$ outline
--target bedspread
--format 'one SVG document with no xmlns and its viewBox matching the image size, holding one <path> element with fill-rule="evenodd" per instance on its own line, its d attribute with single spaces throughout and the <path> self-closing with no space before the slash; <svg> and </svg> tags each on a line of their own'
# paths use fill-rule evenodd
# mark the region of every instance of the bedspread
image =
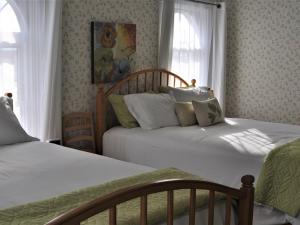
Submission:
<svg viewBox="0 0 300 225">
<path fill-rule="evenodd" d="M 73 192 L 54 198 L 11 208 L 0 211 L 0 225 L 22 224 L 41 225 L 49 221 L 59 215 L 69 210 L 77 207 L 96 198 L 112 192 L 121 188 L 128 187 L 132 185 L 145 183 L 163 179 L 183 178 L 188 179 L 200 179 L 200 178 L 177 169 L 171 169 L 163 169 L 113 181 L 107 183 Z M 166 192 L 149 195 L 148 198 L 148 224 L 158 224 L 166 219 L 166 202 L 167 197 Z M 118 205 L 118 224 L 124 225 L 128 224 L 135 225 L 139 225 L 139 205 L 140 203 L 138 199 L 135 199 Z M 174 205 L 174 217 L 182 215 L 188 210 L 189 204 L 189 190 L 175 191 Z M 107 224 L 108 218 L 107 213 L 102 213 L 90 218 L 82 224 L 87 225 L 97 224 L 98 225 Z M 208 191 L 197 191 L 197 207 L 203 206 L 208 200 Z M 222 198 L 224 196 L 216 195 L 217 200 Z"/>
<path fill-rule="evenodd" d="M 294 217 L 298 215 L 300 211 L 300 139 L 297 140 L 276 148 L 269 153 L 263 166 L 257 182 L 255 195 L 256 201 L 273 207 L 279 209 L 284 212 Z"/>
</svg>

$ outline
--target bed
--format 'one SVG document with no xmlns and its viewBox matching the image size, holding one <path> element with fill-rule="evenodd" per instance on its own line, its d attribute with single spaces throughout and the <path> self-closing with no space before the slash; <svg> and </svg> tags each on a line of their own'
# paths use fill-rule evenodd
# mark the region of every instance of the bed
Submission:
<svg viewBox="0 0 300 225">
<path fill-rule="evenodd" d="M 104 210 L 109 209 L 109 225 L 117 225 L 117 210 L 116 205 L 136 197 L 141 197 L 141 224 L 147 224 L 147 196 L 156 192 L 167 191 L 167 212 L 168 224 L 194 224 L 196 218 L 198 223 L 207 221 L 211 224 L 234 224 L 236 219 L 233 213 L 235 209 L 231 205 L 233 199 L 237 199 L 238 204 L 237 215 L 241 225 L 252 225 L 253 191 L 253 185 L 254 177 L 245 175 L 242 179 L 243 185 L 240 190 L 209 182 L 192 179 L 157 180 L 147 183 L 143 183 L 119 189 L 125 181 L 133 183 L 134 179 L 138 180 L 150 173 L 158 172 L 156 169 L 149 167 L 117 160 L 106 157 L 72 149 L 53 144 L 41 142 L 33 138 L 28 138 L 23 142 L 0 145 L 0 225 L 13 224 L 29 224 L 33 225 L 44 224 L 44 220 L 49 217 L 49 225 L 78 224 L 82 221 L 91 217 L 90 225 L 96 223 L 93 216 Z M 173 208 L 176 204 L 176 189 L 191 189 L 188 215 L 184 214 L 173 220 Z M 208 207 L 196 208 L 196 189 L 209 190 Z M 107 191 L 99 197 L 93 198 L 91 190 L 101 187 L 117 188 L 116 191 Z M 91 198 L 93 199 L 74 208 L 77 203 L 69 196 L 79 198 Z M 216 202 L 217 196 L 216 192 L 221 192 L 226 194 L 224 201 Z M 60 216 L 55 206 L 61 207 L 64 213 Z M 68 197 L 71 201 L 70 209 L 66 208 Z M 165 173 L 166 179 L 172 178 Z M 1 136 L 0 141 L 5 141 Z M 33 215 L 36 219 L 29 218 Z M 80 191 L 86 189 L 90 191 Z M 157 223 L 162 225 L 167 223 Z"/>
<path fill-rule="evenodd" d="M 107 90 L 100 86 L 97 96 L 97 137 L 99 153 L 113 158 L 158 168 L 173 166 L 226 185 L 237 187 L 239 183 L 239 175 L 247 173 L 252 174 L 258 178 L 266 156 L 277 147 L 293 141 L 300 137 L 300 126 L 264 122 L 246 119 L 226 118 L 226 123 L 204 128 L 196 126 L 184 127 L 168 127 L 152 130 L 145 130 L 139 128 L 126 129 L 117 124 L 112 108 L 106 98 L 113 93 L 122 94 L 140 93 L 152 91 L 156 92 L 160 86 L 187 87 L 188 83 L 177 75 L 165 70 L 157 69 L 150 69 L 136 72 L 130 75 L 125 79 L 117 83 Z M 300 224 L 300 215 L 293 217 L 272 208 L 257 204 L 254 213 L 255 224 L 278 224 L 288 222 L 295 224 Z"/>
</svg>

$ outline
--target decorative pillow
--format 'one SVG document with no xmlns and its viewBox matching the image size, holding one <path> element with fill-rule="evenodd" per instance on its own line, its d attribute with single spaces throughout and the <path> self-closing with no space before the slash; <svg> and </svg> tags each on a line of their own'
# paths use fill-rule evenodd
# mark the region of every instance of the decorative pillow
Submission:
<svg viewBox="0 0 300 225">
<path fill-rule="evenodd" d="M 175 109 L 177 117 L 181 126 L 191 126 L 196 124 L 197 122 L 195 112 L 193 107 L 192 102 L 178 102 L 176 103 L 175 104 Z"/>
<path fill-rule="evenodd" d="M 32 137 L 27 134 L 21 126 L 17 118 L 11 109 L 9 101 L 10 100 L 6 97 L 0 97 L 0 146 L 2 145 L 6 145 L 25 142 L 35 141 L 39 140 L 37 139 Z"/>
<path fill-rule="evenodd" d="M 172 89 L 176 89 L 187 90 L 193 90 L 196 88 L 191 86 L 185 87 L 176 87 L 176 88 L 168 86 L 159 86 L 158 91 L 160 93 L 164 93 L 169 94 Z"/>
<path fill-rule="evenodd" d="M 140 94 L 131 94 L 124 96 L 124 100 L 130 112 L 133 116 L 138 122 L 143 129 L 154 129 L 162 127 L 175 126 L 179 125 L 175 112 L 175 103 L 169 94 L 158 94 L 142 93 Z"/>
<path fill-rule="evenodd" d="M 204 127 L 212 125 L 217 123 L 224 122 L 224 117 L 218 101 L 216 98 L 212 98 L 204 101 L 192 101 L 196 116 L 199 126 Z"/>
<path fill-rule="evenodd" d="M 178 102 L 190 102 L 194 100 L 197 101 L 201 101 L 206 100 L 210 97 L 209 92 L 203 90 L 199 88 L 189 88 L 191 87 L 185 88 L 181 88 L 165 87 L 161 87 L 160 86 L 159 91 L 163 93 L 168 93 Z"/>
<path fill-rule="evenodd" d="M 111 94 L 108 98 L 110 103 L 111 103 L 114 110 L 117 118 L 119 122 L 123 127 L 128 128 L 134 128 L 139 126 L 138 122 L 136 120 L 129 111 L 126 105 L 124 100 L 124 96 L 122 95 Z"/>
</svg>

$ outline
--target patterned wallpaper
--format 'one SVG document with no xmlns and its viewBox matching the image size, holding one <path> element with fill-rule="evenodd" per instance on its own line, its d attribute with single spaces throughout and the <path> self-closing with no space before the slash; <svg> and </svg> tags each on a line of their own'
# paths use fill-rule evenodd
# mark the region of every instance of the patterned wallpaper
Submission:
<svg viewBox="0 0 300 225">
<path fill-rule="evenodd" d="M 300 124 L 300 28 L 300 16 L 299 12 L 300 4 L 300 0 L 227 0 L 227 24 L 228 28 L 227 33 L 227 95 L 227 115 L 270 121 Z"/>
<path fill-rule="evenodd" d="M 90 66 L 91 62 L 90 51 L 90 21 L 96 21 L 132 23 L 137 24 L 137 45 L 136 70 L 151 67 L 157 66 L 157 49 L 158 27 L 158 0 L 68 0 L 64 0 L 63 13 L 63 112 L 67 113 L 75 111 L 94 111 L 95 105 L 95 97 L 97 89 L 96 85 L 91 85 L 91 77 Z"/>
<path fill-rule="evenodd" d="M 232 116 L 279 122 L 300 124 L 300 67 L 299 58 L 300 54 L 299 31 L 299 0 L 226 0 L 227 6 L 227 24 L 228 28 L 227 57 L 227 88 L 226 99 L 227 115 Z M 157 61 L 158 0 L 64 0 L 63 17 L 63 109 L 64 113 L 75 111 L 93 111 L 97 86 L 90 84 L 90 24 L 92 20 L 136 23 L 137 27 L 137 56 L 136 69 L 141 69 L 147 67 L 156 67 Z"/>
</svg>

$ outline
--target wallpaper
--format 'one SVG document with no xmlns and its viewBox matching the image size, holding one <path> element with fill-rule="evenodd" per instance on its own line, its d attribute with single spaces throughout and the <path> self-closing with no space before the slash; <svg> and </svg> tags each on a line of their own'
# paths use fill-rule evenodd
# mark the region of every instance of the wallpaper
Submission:
<svg viewBox="0 0 300 225">
<path fill-rule="evenodd" d="M 225 0 L 227 4 L 227 57 L 226 104 L 227 116 L 231 116 L 278 122 L 300 124 L 300 65 L 299 60 L 300 54 L 299 31 L 299 13 L 300 2 L 296 0 Z M 63 109 L 64 113 L 75 111 L 94 111 L 97 86 L 91 84 L 90 60 L 90 21 L 124 22 L 135 23 L 137 27 L 137 45 L 136 70 L 157 65 L 158 0 L 64 0 L 63 17 Z"/>
<path fill-rule="evenodd" d="M 63 105 L 63 112 L 66 113 L 77 111 L 94 111 L 95 107 L 95 98 L 97 90 L 97 86 L 91 84 L 91 65 L 90 22 L 94 21 L 132 23 L 136 24 L 137 32 L 137 42 L 135 70 L 154 67 L 157 65 L 158 22 L 158 0 L 68 0 L 64 0 L 63 13 Z"/>
<path fill-rule="evenodd" d="M 300 124 L 300 45 L 299 41 L 300 33 L 300 16 L 299 11 L 300 5 L 300 1 L 296 0 L 257 0 L 253 1 L 245 0 L 227 0 L 227 87 L 226 106 L 228 116 L 235 116 L 268 121 Z"/>
</svg>

